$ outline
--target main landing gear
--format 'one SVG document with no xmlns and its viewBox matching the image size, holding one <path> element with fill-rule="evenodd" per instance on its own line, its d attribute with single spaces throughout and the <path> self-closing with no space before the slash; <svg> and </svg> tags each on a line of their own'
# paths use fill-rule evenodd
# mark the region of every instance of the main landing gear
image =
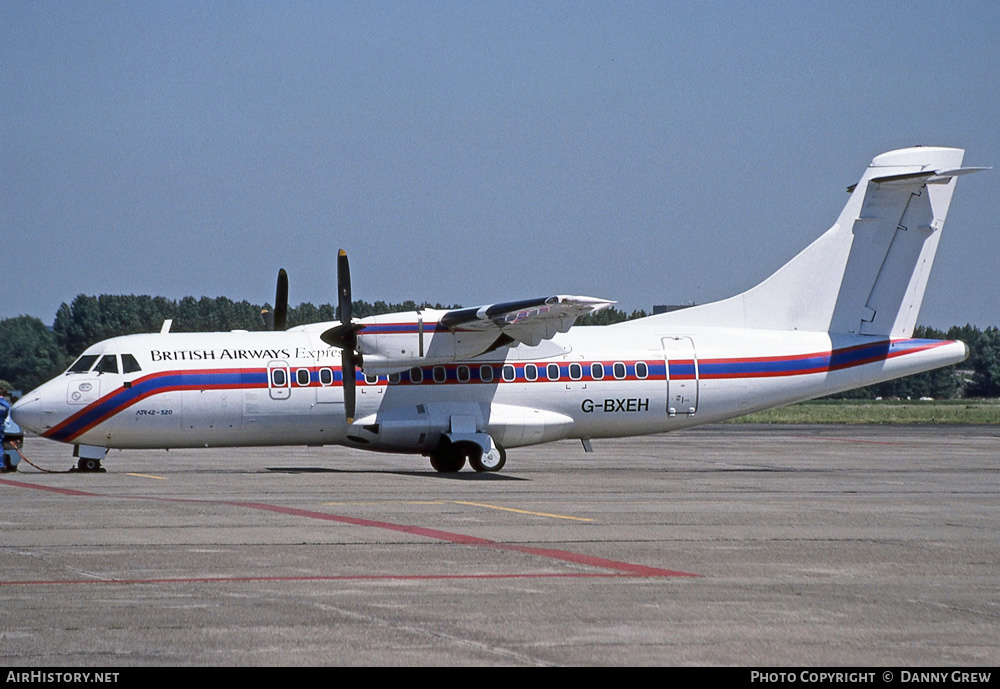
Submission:
<svg viewBox="0 0 1000 689">
<path fill-rule="evenodd" d="M 472 469 L 477 472 L 498 472 L 504 467 L 506 460 L 506 451 L 500 446 L 494 444 L 490 451 L 486 453 L 476 442 L 466 441 L 454 443 L 444 438 L 440 445 L 430 456 L 431 466 L 437 471 L 443 473 L 454 473 L 460 471 L 465 465 L 467 461 Z"/>
</svg>

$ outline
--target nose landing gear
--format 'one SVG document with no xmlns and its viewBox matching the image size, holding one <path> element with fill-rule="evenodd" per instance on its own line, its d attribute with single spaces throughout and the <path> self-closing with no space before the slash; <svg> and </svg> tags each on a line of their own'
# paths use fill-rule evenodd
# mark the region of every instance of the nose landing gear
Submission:
<svg viewBox="0 0 1000 689">
<path fill-rule="evenodd" d="M 106 470 L 102 466 L 100 461 L 92 458 L 79 458 L 77 465 L 76 470 L 80 472 L 105 472 Z"/>
<path fill-rule="evenodd" d="M 83 472 L 103 472 L 106 470 L 101 466 L 101 462 L 107 454 L 107 448 L 97 446 L 83 445 L 76 445 L 74 448 L 74 457 L 78 457 L 76 471 Z"/>
</svg>

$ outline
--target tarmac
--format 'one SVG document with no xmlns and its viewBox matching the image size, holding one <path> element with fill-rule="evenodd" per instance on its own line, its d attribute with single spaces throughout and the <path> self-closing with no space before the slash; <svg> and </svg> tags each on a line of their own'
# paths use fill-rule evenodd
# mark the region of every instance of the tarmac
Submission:
<svg viewBox="0 0 1000 689">
<path fill-rule="evenodd" d="M 593 441 L 594 453 L 585 453 L 577 440 L 511 450 L 500 474 L 436 474 L 422 456 L 372 454 L 343 448 L 271 448 L 109 452 L 103 473 L 42 473 L 22 462 L 18 473 L 0 475 L 0 665 L 11 667 L 395 665 L 610 665 L 859 666 L 870 667 L 997 666 L 1000 655 L 1000 427 L 791 426 L 715 425 L 669 435 Z M 24 452 L 36 465 L 64 471 L 74 464 L 69 446 L 29 437 Z"/>
</svg>

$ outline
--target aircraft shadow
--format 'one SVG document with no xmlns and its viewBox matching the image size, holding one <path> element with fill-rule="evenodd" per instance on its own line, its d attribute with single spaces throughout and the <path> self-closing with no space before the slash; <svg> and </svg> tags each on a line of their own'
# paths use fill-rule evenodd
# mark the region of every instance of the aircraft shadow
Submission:
<svg viewBox="0 0 1000 689">
<path fill-rule="evenodd" d="M 275 473 L 303 474 L 314 473 L 359 474 L 388 474 L 411 477 L 466 481 L 529 481 L 527 478 L 511 476 L 498 473 L 466 471 L 451 473 L 441 473 L 434 471 L 391 471 L 372 469 L 335 469 L 320 467 L 282 467 L 278 468 L 270 467 L 266 470 Z"/>
</svg>

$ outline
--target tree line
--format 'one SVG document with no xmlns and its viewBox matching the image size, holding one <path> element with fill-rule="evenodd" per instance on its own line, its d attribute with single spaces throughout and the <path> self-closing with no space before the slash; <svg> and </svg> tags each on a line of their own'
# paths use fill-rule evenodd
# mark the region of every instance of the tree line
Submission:
<svg viewBox="0 0 1000 689">
<path fill-rule="evenodd" d="M 266 329 L 260 311 L 271 306 L 232 301 L 226 297 L 172 300 L 161 297 L 123 295 L 78 296 L 70 304 L 62 303 L 50 328 L 33 316 L 21 316 L 0 320 L 0 382 L 12 389 L 28 391 L 60 373 L 90 345 L 108 338 L 137 333 L 159 332 L 164 320 L 173 320 L 171 332 L 200 332 L 237 330 L 260 331 Z M 914 333 L 915 338 L 963 340 L 970 348 L 970 359 L 960 364 L 843 393 L 839 397 L 862 398 L 931 398 L 1000 397 L 1000 330 L 992 326 L 983 330 L 970 325 L 952 327 L 946 331 L 919 326 Z M 406 301 L 399 303 L 355 301 L 352 308 L 356 318 L 423 308 L 455 308 L 459 306 Z M 317 306 L 307 302 L 288 309 L 287 327 L 309 323 L 336 320 L 335 307 L 329 304 Z M 579 325 L 603 325 L 647 316 L 646 312 L 639 310 L 628 313 L 612 307 L 580 319 Z"/>
</svg>

